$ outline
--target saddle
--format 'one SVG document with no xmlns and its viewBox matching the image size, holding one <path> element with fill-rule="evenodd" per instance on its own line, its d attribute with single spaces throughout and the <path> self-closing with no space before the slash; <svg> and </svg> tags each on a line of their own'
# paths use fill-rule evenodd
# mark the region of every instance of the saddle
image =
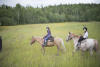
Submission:
<svg viewBox="0 0 100 67">
<path fill-rule="evenodd" d="M 48 39 L 48 41 L 53 42 L 54 42 L 54 37 L 52 36 L 51 35 Z"/>
<path fill-rule="evenodd" d="M 87 38 L 86 38 L 81 41 L 82 43 L 86 42 Z"/>
</svg>

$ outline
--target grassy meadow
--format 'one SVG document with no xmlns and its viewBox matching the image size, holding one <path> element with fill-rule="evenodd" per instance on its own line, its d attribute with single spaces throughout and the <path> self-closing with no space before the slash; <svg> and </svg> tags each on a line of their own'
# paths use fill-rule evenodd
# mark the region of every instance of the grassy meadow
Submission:
<svg viewBox="0 0 100 67">
<path fill-rule="evenodd" d="M 100 44 L 100 41 L 100 22 L 88 22 L 78 23 L 80 22 L 75 23 L 73 22 L 69 23 L 65 22 L 67 23 L 55 23 L 49 24 L 30 24 L 26 25 L 8 26 L 0 26 L 0 36 L 2 36 L 3 44 L 3 49 L 1 53 L 0 51 L 0 67 L 100 67 L 100 54 L 96 54 L 95 51 L 93 56 L 91 56 L 90 57 L 89 52 L 85 52 L 84 56 L 81 55 L 81 51 L 76 52 L 73 56 L 72 54 L 73 48 L 73 42 L 72 40 L 68 42 L 65 41 L 67 36 L 68 32 L 72 32 L 78 35 L 83 34 L 83 29 L 82 31 L 83 26 L 81 25 L 86 25 L 88 27 L 89 37 L 89 38 L 93 38 L 98 40 Z M 46 26 L 49 26 L 51 30 L 53 36 L 55 37 L 59 37 L 63 39 L 66 47 L 66 52 L 62 54 L 61 52 L 59 56 L 56 56 L 57 50 L 57 48 L 55 47 L 48 47 L 46 48 L 46 52 L 44 56 L 43 56 L 41 51 L 41 47 L 37 42 L 35 43 L 31 46 L 30 43 L 32 36 L 39 36 L 43 37 L 47 32 L 46 31 Z M 99 49 L 100 47 L 100 45 L 99 44 Z"/>
</svg>

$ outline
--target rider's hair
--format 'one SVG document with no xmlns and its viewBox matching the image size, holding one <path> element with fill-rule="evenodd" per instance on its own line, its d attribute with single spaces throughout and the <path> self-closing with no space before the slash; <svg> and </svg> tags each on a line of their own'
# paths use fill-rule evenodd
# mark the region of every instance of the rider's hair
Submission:
<svg viewBox="0 0 100 67">
<path fill-rule="evenodd" d="M 49 29 L 48 25 L 46 28 L 47 29 Z"/>
<path fill-rule="evenodd" d="M 83 30 L 85 29 L 87 32 L 87 27 L 85 26 L 84 25 Z"/>
</svg>

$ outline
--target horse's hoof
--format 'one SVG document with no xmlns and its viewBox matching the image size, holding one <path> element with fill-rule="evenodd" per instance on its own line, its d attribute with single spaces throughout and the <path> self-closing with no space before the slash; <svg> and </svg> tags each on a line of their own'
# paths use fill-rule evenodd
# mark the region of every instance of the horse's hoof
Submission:
<svg viewBox="0 0 100 67">
<path fill-rule="evenodd" d="M 44 54 L 43 55 L 44 57 Z"/>
<path fill-rule="evenodd" d="M 72 56 L 74 56 L 74 52 L 72 52 Z"/>
<path fill-rule="evenodd" d="M 74 55 L 75 54 L 72 54 L 72 58 Z"/>
<path fill-rule="evenodd" d="M 56 54 L 56 56 L 59 56 L 59 54 Z"/>
<path fill-rule="evenodd" d="M 82 58 L 84 55 L 85 54 L 81 54 Z"/>
</svg>

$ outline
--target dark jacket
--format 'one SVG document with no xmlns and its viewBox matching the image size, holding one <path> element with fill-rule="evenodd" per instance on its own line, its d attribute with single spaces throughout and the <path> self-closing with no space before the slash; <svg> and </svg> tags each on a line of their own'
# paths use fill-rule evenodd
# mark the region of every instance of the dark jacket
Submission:
<svg viewBox="0 0 100 67">
<path fill-rule="evenodd" d="M 47 35 L 43 38 L 49 37 L 47 36 L 51 36 L 51 32 L 49 28 L 47 31 Z"/>
</svg>

